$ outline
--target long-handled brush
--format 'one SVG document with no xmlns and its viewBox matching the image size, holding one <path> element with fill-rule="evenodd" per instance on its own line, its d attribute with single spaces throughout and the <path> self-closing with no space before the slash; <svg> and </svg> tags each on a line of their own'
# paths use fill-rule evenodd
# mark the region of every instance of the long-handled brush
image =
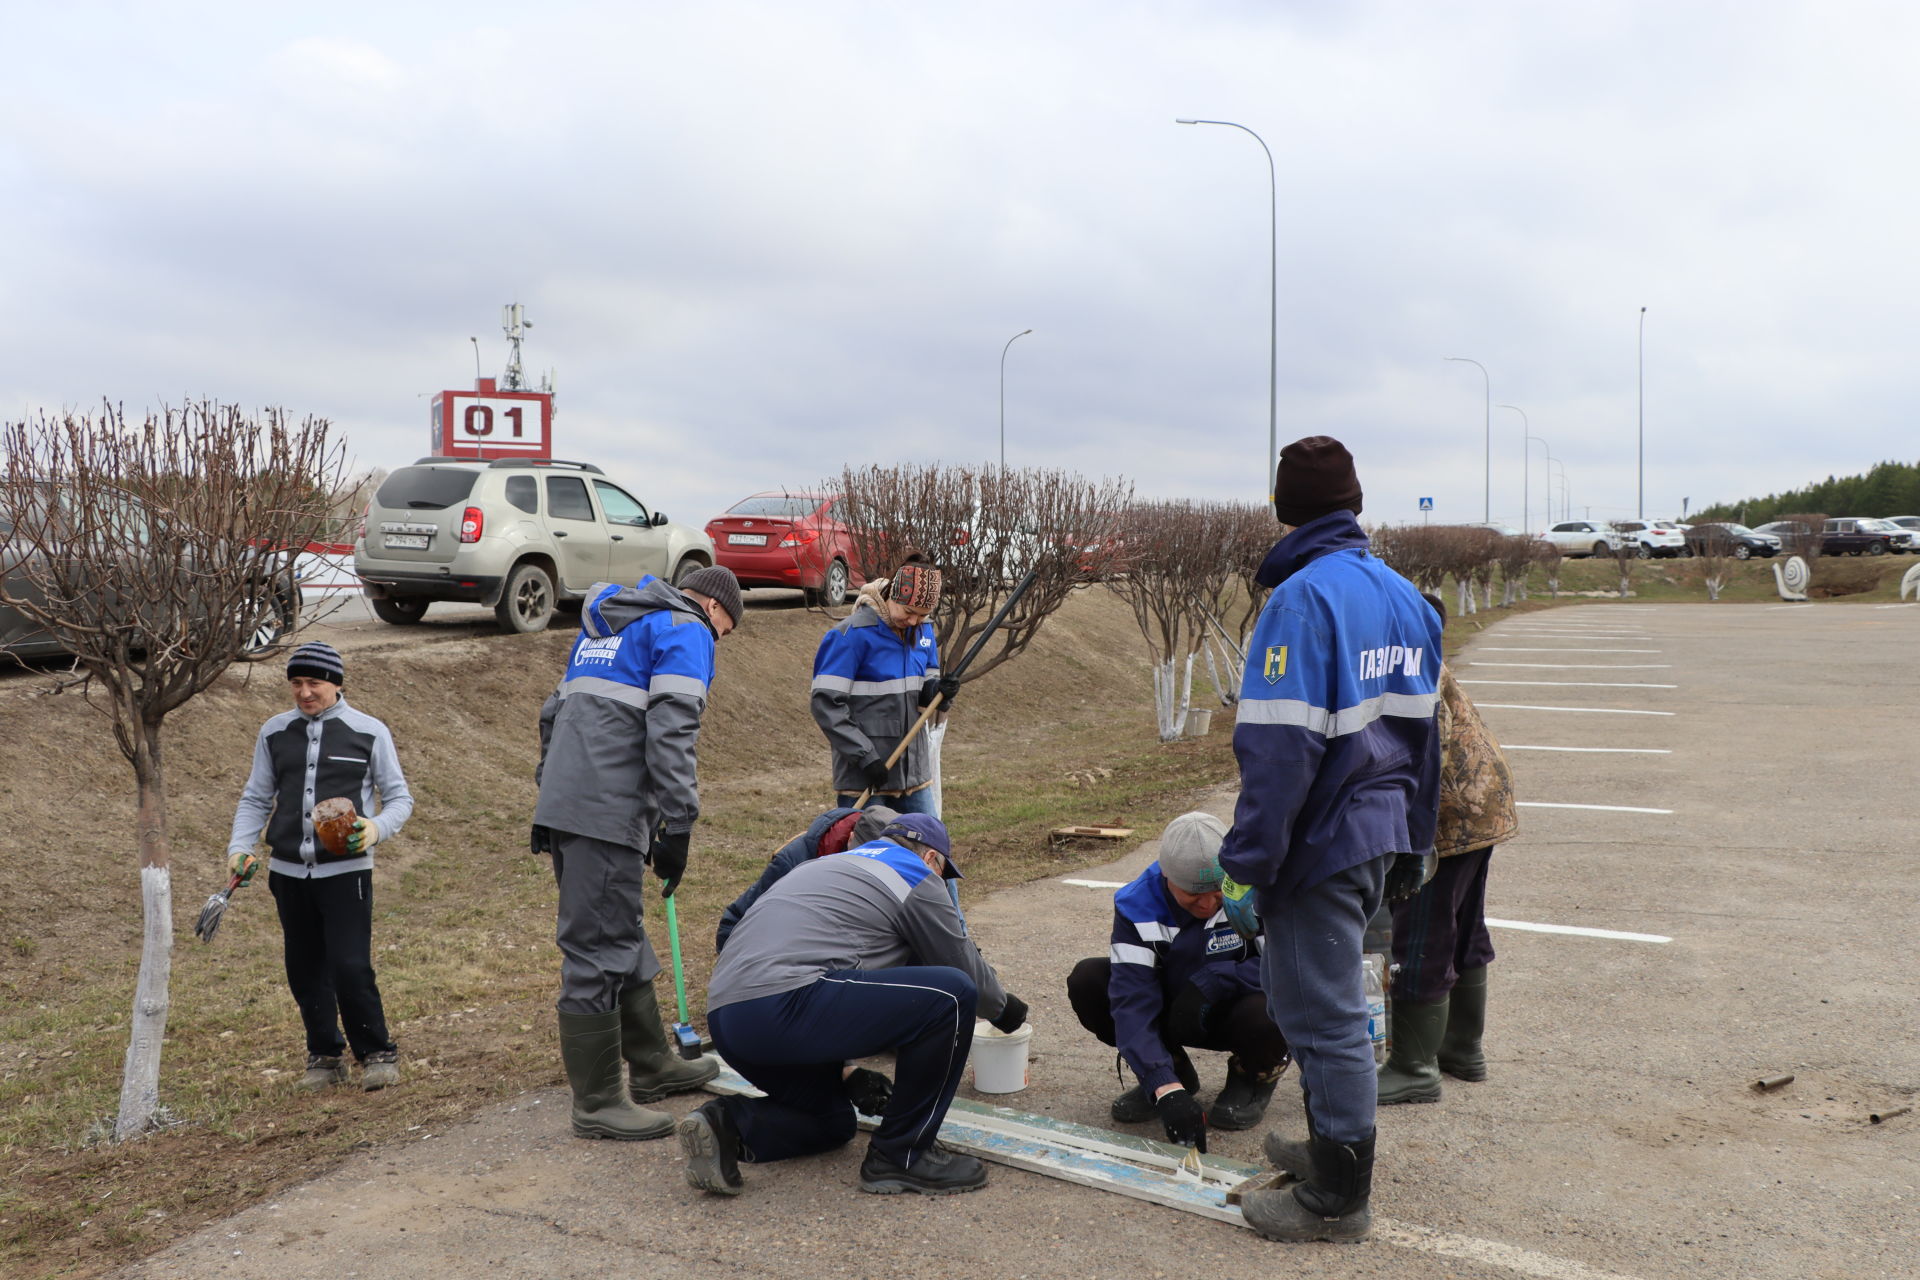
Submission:
<svg viewBox="0 0 1920 1280">
<path fill-rule="evenodd" d="M 673 965 L 678 1018 L 673 1028 L 673 1036 L 681 1057 L 690 1061 L 702 1057 L 703 1047 L 701 1037 L 688 1020 L 685 986 L 676 910 L 674 899 L 670 896 L 664 899 L 670 938 L 670 946 Z"/>
<path fill-rule="evenodd" d="M 220 925 L 232 894 L 243 883 L 241 875 L 233 875 L 224 890 L 210 896 L 198 915 L 194 928 L 195 935 L 204 943 L 211 943 Z"/>
</svg>

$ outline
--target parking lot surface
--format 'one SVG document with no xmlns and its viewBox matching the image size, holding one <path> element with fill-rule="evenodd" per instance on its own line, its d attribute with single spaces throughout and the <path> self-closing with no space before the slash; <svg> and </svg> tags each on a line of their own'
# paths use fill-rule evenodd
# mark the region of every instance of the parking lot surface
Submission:
<svg viewBox="0 0 1920 1280">
<path fill-rule="evenodd" d="M 854 1188 L 862 1144 L 819 1159 L 745 1168 L 746 1194 L 728 1201 L 688 1189 L 675 1143 L 582 1143 L 567 1136 L 564 1092 L 531 1093 L 447 1130 L 376 1150 L 121 1272 L 130 1277 L 335 1277 L 363 1275 L 887 1277 L 1257 1275 L 1635 1278 L 1908 1277 L 1920 1272 L 1920 1115 L 1885 1115 L 1920 1093 L 1920 957 L 1910 931 L 1918 892 L 1907 774 L 1920 698 L 1910 674 L 1920 612 L 1874 606 L 1623 606 L 1493 616 L 1455 667 L 1510 756 L 1521 801 L 1522 836 L 1493 857 L 1489 907 L 1496 947 L 1484 1084 L 1447 1083 L 1440 1104 L 1382 1109 L 1370 1244 L 1278 1247 L 1237 1228 L 1002 1167 L 980 1193 L 941 1199 L 863 1196 Z M 1036 1047 L 1029 1088 L 1000 1102 L 1102 1127 L 1118 1082 L 1111 1054 L 1075 1025 L 1062 986 L 1074 961 L 1106 949 L 1110 890 L 1152 857 L 1151 845 L 1120 863 L 1026 885 L 968 904 L 969 924 L 1010 988 L 1032 1003 Z M 1299 1095 L 1289 1075 L 1268 1115 L 1276 1128 L 1301 1132 Z M 1216 1153 L 1257 1160 L 1258 1131 L 1217 1135 Z M 1199 1054 L 1205 1092 L 1218 1088 L 1224 1059 Z M 1755 1080 L 1789 1073 L 1793 1083 L 1761 1092 Z"/>
</svg>

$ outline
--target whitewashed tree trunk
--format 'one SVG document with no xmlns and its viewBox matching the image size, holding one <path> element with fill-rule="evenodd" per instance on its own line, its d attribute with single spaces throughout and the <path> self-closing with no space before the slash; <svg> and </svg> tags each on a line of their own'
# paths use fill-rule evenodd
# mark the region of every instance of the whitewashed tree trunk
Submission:
<svg viewBox="0 0 1920 1280">
<path fill-rule="evenodd" d="M 1704 579 L 1710 601 L 1717 601 L 1723 588 L 1723 579 L 1717 576 L 1709 576 Z"/>
<path fill-rule="evenodd" d="M 1160 741 L 1173 741 L 1179 737 L 1181 726 L 1178 709 L 1177 682 L 1174 660 L 1170 657 L 1153 664 L 1153 671 L 1156 711 Z"/>
<path fill-rule="evenodd" d="M 942 771 L 942 750 L 948 723 L 943 720 L 936 724 L 930 723 L 924 732 L 928 740 L 928 754 L 931 780 L 929 787 L 932 813 L 943 818 Z"/>
<path fill-rule="evenodd" d="M 1460 578 L 1457 582 L 1458 615 L 1464 616 L 1474 612 L 1474 600 L 1470 582 Z"/>
<path fill-rule="evenodd" d="M 1491 611 L 1494 607 L 1493 600 L 1494 583 L 1491 578 L 1487 578 L 1484 583 L 1483 597 L 1485 610 Z"/>
<path fill-rule="evenodd" d="M 1191 709 L 1191 693 L 1196 654 L 1190 651 L 1186 659 L 1177 716 L 1175 722 L 1176 736 L 1184 735 L 1188 716 Z"/>
<path fill-rule="evenodd" d="M 159 1111 L 159 1076 L 162 1046 L 168 1018 L 171 951 L 173 946 L 170 874 L 168 866 L 144 866 L 140 872 L 145 923 L 143 946 L 114 1138 L 117 1142 L 139 1136 L 152 1128 Z"/>
</svg>

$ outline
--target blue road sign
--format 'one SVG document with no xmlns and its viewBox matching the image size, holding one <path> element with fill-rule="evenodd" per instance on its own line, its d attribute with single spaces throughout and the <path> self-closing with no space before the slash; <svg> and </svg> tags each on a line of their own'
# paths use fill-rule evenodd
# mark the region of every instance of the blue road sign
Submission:
<svg viewBox="0 0 1920 1280">
<path fill-rule="evenodd" d="M 1422 497 L 1418 499 L 1420 511 L 1430 511 L 1434 509 L 1434 499 L 1431 497 Z"/>
</svg>

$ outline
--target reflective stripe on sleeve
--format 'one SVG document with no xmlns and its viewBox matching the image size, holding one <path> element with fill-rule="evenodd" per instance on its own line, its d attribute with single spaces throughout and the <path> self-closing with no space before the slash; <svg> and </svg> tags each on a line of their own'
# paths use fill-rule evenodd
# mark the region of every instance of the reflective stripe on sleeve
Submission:
<svg viewBox="0 0 1920 1280">
<path fill-rule="evenodd" d="M 1110 958 L 1113 963 L 1134 964 L 1152 968 L 1157 966 L 1157 957 L 1154 951 L 1150 948 L 1121 943 L 1113 943 L 1110 947 Z"/>
<path fill-rule="evenodd" d="M 652 676 L 649 685 L 649 693 L 653 695 L 683 695 L 704 699 L 708 692 L 707 683 L 697 677 L 663 673 Z"/>
</svg>

